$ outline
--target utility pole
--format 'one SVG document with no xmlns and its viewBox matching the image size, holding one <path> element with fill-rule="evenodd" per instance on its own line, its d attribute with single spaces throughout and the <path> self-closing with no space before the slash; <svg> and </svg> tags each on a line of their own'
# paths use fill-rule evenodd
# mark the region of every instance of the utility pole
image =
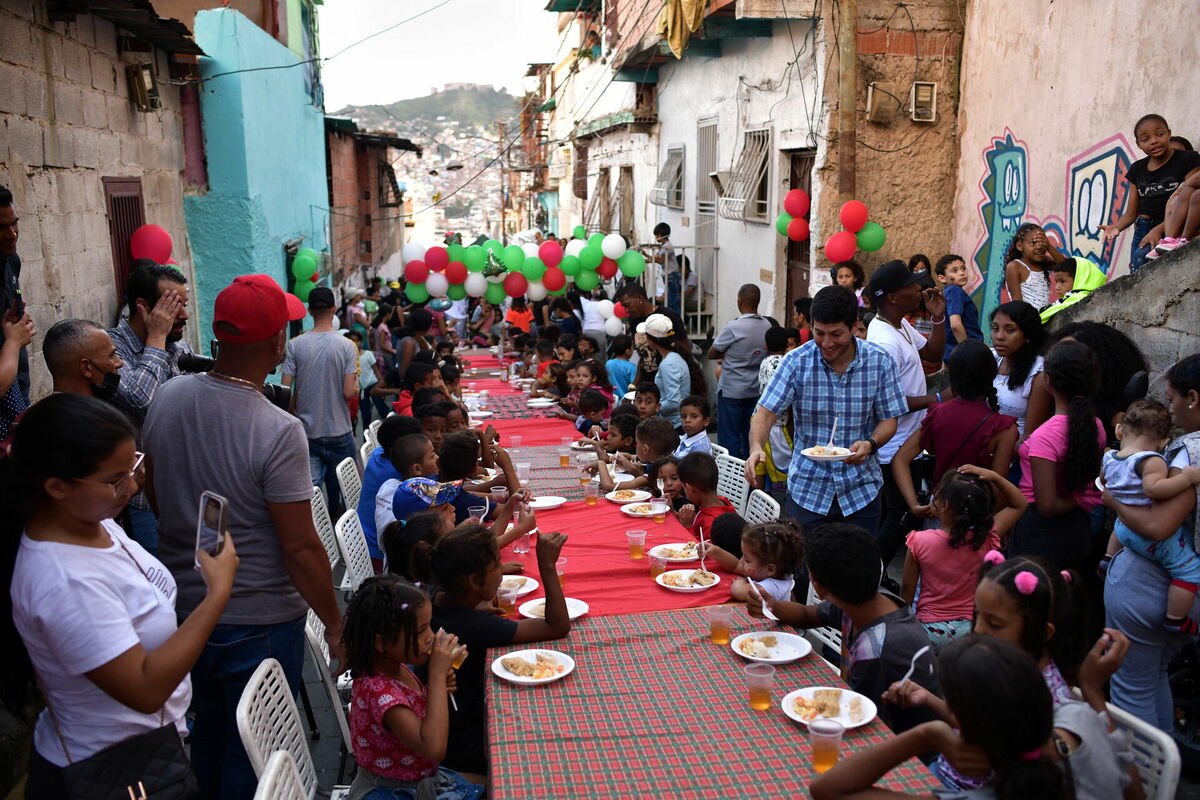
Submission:
<svg viewBox="0 0 1200 800">
<path fill-rule="evenodd" d="M 842 0 L 839 4 L 839 18 L 837 22 L 837 38 L 839 49 L 839 71 L 837 131 L 838 188 L 839 205 L 854 198 L 856 193 L 856 119 L 857 47 L 856 36 L 857 0 Z"/>
<path fill-rule="evenodd" d="M 506 125 L 504 121 L 498 121 L 498 158 L 500 166 L 500 232 L 499 241 L 503 244 L 507 244 L 506 223 L 506 205 L 507 185 L 506 152 L 505 144 L 506 136 Z"/>
</svg>

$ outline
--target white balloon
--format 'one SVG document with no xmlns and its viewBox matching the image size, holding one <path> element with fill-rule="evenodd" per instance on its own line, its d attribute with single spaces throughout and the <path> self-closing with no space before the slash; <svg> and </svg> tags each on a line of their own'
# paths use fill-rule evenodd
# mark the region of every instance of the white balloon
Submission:
<svg viewBox="0 0 1200 800">
<path fill-rule="evenodd" d="M 570 239 L 564 249 L 564 255 L 578 257 L 579 253 L 585 248 L 587 244 L 585 240 L 577 239 Z"/>
<path fill-rule="evenodd" d="M 539 257 L 539 245 L 533 242 L 528 242 L 521 245 L 521 246 L 526 258 Z"/>
<path fill-rule="evenodd" d="M 469 273 L 464 283 L 464 288 L 468 295 L 472 297 L 482 297 L 485 293 L 487 289 L 488 283 L 484 276 L 481 273 L 473 272 Z"/>
<path fill-rule="evenodd" d="M 406 264 L 413 260 L 423 260 L 426 252 L 426 247 L 422 244 L 418 242 L 408 242 L 404 247 L 402 251 L 403 261 Z"/>
<path fill-rule="evenodd" d="M 614 303 L 610 300 L 604 299 L 597 302 L 596 306 L 596 310 L 602 318 L 607 319 L 611 318 L 614 314 Z"/>
<path fill-rule="evenodd" d="M 339 315 L 335 314 L 332 319 L 333 330 L 340 330 L 342 323 Z"/>
<path fill-rule="evenodd" d="M 426 281 L 425 286 L 430 295 L 434 297 L 441 297 L 445 295 L 449 287 L 449 281 L 443 273 L 431 272 Z"/>
<path fill-rule="evenodd" d="M 604 237 L 601 243 L 601 248 L 603 255 L 614 260 L 618 259 L 626 252 L 627 248 L 624 238 L 619 233 L 610 233 Z"/>
<path fill-rule="evenodd" d="M 613 315 L 605 321 L 604 328 L 606 334 L 610 337 L 614 337 L 623 333 L 625 328 L 623 320 Z"/>
<path fill-rule="evenodd" d="M 527 287 L 526 294 L 527 299 L 531 302 L 538 302 L 544 299 L 548 296 L 548 291 L 541 282 L 530 282 Z"/>
</svg>

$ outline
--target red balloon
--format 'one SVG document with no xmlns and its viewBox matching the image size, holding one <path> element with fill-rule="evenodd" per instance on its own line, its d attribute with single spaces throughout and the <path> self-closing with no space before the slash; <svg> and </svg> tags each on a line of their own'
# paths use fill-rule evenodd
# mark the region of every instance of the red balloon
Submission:
<svg viewBox="0 0 1200 800">
<path fill-rule="evenodd" d="M 524 295 L 528 287 L 528 281 L 520 272 L 510 272 L 506 276 L 503 282 L 504 289 L 507 295 L 511 297 L 518 297 Z"/>
<path fill-rule="evenodd" d="M 428 268 L 435 272 L 441 272 L 447 267 L 449 260 L 448 250 L 444 247 L 440 246 L 434 246 L 427 249 L 424 257 L 424 261 Z"/>
<path fill-rule="evenodd" d="M 844 228 L 850 232 L 858 232 L 866 223 L 868 219 L 868 210 L 863 202 L 856 200 L 850 200 L 843 205 L 840 211 L 840 220 Z"/>
<path fill-rule="evenodd" d="M 854 256 L 857 246 L 856 236 L 848 231 L 840 231 L 829 237 L 825 245 L 825 255 L 830 261 L 835 263 L 849 260 Z"/>
<path fill-rule="evenodd" d="M 790 240 L 800 242 L 809 238 L 810 233 L 810 229 L 808 221 L 802 218 L 794 218 L 789 224 L 787 228 L 787 235 Z"/>
<path fill-rule="evenodd" d="M 614 314 L 616 317 L 624 319 L 628 316 L 628 311 L 621 302 L 614 303 Z"/>
<path fill-rule="evenodd" d="M 320 279 L 319 272 L 315 271 L 309 280 L 313 283 L 317 283 Z"/>
<path fill-rule="evenodd" d="M 146 224 L 135 230 L 131 237 L 130 244 L 131 254 L 135 259 L 142 258 L 150 259 L 160 264 L 166 263 L 171 256 L 172 248 L 172 242 L 170 236 L 165 229 L 160 226 L 152 224 Z"/>
<path fill-rule="evenodd" d="M 802 217 L 808 214 L 810 207 L 810 199 L 808 194 L 804 190 L 798 189 L 794 189 L 787 192 L 784 199 L 784 210 L 791 216 L 795 218 Z"/>
<path fill-rule="evenodd" d="M 411 283 L 422 284 L 428 279 L 430 271 L 425 262 L 413 259 L 406 264 L 404 270 L 404 274 L 407 281 Z"/>
<path fill-rule="evenodd" d="M 563 257 L 563 251 L 559 244 L 555 241 L 547 240 L 540 245 L 539 250 L 539 257 L 547 267 L 557 267 Z"/>
<path fill-rule="evenodd" d="M 176 266 L 180 266 L 178 262 L 172 258 L 169 258 L 163 263 Z"/>
<path fill-rule="evenodd" d="M 543 275 L 542 280 L 543 286 L 549 291 L 557 291 L 563 288 L 566 284 L 566 277 L 564 272 L 558 267 L 550 267 Z"/>
<path fill-rule="evenodd" d="M 468 274 L 468 268 L 461 262 L 454 261 L 449 263 L 445 269 L 445 276 L 450 284 L 461 284 L 465 282 Z"/>
<path fill-rule="evenodd" d="M 615 260 L 605 257 L 597 268 L 595 272 L 605 279 L 610 279 L 614 277 L 618 270 L 618 265 Z"/>
</svg>

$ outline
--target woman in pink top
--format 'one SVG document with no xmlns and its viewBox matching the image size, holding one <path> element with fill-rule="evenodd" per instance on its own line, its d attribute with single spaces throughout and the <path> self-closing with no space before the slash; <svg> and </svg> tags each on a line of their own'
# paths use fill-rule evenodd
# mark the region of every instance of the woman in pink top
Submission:
<svg viewBox="0 0 1200 800">
<path fill-rule="evenodd" d="M 920 579 L 920 592 L 915 615 L 925 628 L 935 649 L 971 632 L 976 586 L 985 556 L 989 551 L 1001 549 L 1003 538 L 1026 510 L 1027 502 L 1017 487 L 994 471 L 971 465 L 965 465 L 943 475 L 929 507 L 940 528 L 910 532 L 906 541 L 908 549 L 901 594 L 906 602 L 911 603 Z M 993 490 L 1000 495 L 1001 509 L 993 514 Z"/>
<path fill-rule="evenodd" d="M 1088 512 L 1101 503 L 1101 494 L 1094 482 L 1100 471 L 1102 453 L 1106 442 L 1105 430 L 1090 398 L 1095 394 L 1101 369 L 1096 356 L 1086 344 L 1072 340 L 1064 340 L 1053 346 L 1045 357 L 1044 377 L 1054 403 L 1054 414 L 1026 437 L 1018 450 L 1022 471 L 1020 490 L 1031 505 L 1013 530 L 1008 555 L 1041 555 L 1060 568 L 1074 568 L 1085 574 L 1091 573 L 1086 562 L 1090 550 L 1091 528 Z"/>
</svg>

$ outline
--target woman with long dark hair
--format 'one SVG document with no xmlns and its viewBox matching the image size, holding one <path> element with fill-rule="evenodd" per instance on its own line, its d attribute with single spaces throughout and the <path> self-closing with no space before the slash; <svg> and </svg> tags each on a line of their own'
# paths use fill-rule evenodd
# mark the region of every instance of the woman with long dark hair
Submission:
<svg viewBox="0 0 1200 800">
<path fill-rule="evenodd" d="M 1031 411 L 1038 425 L 1050 414 L 1051 399 L 1049 392 L 1038 378 L 1044 368 L 1042 353 L 1046 339 L 1046 333 L 1037 311 L 1031 304 L 1018 300 L 1002 304 L 993 311 L 991 317 L 992 350 L 996 361 L 997 371 L 993 381 L 997 395 L 999 411 L 1017 419 L 1021 437 L 1035 428 L 1025 425 Z"/>
<path fill-rule="evenodd" d="M 702 369 L 691 354 L 689 340 L 677 338 L 671 319 L 661 314 L 651 314 L 643 325 L 648 344 L 657 355 L 659 363 L 653 380 L 660 390 L 660 415 L 677 427 L 681 424 L 679 404 L 687 395 L 707 396 L 707 388 Z"/>
<path fill-rule="evenodd" d="M 228 533 L 217 557 L 198 551 L 197 565 L 208 586 L 208 595 L 180 626 L 176 624 L 176 582 L 162 563 L 127 536 L 113 520 L 141 486 L 142 454 L 135 452 L 135 433 L 126 418 L 106 403 L 80 395 L 54 394 L 34 405 L 23 417 L 13 436 L 11 458 L 3 463 L 5 495 L 15 501 L 6 511 L 6 541 L 18 541 L 11 569 L 12 620 L 21 638 L 8 637 L 5 667 L 31 662 L 47 702 L 36 726 L 25 796 L 31 800 L 67 796 L 63 768 L 120 741 L 169 725 L 186 734 L 185 714 L 191 698 L 190 672 L 230 597 L 238 560 Z"/>
<path fill-rule="evenodd" d="M 1118 414 L 1124 412 L 1130 403 L 1145 396 L 1148 388 L 1148 365 L 1144 356 L 1136 344 L 1122 332 L 1106 324 L 1090 321 L 1082 321 L 1068 324 L 1055 329 L 1049 340 L 1051 347 L 1059 341 L 1072 340 L 1085 344 L 1101 357 L 1099 379 L 1096 391 L 1092 397 L 1110 442 L 1115 442 L 1115 425 Z"/>
</svg>

